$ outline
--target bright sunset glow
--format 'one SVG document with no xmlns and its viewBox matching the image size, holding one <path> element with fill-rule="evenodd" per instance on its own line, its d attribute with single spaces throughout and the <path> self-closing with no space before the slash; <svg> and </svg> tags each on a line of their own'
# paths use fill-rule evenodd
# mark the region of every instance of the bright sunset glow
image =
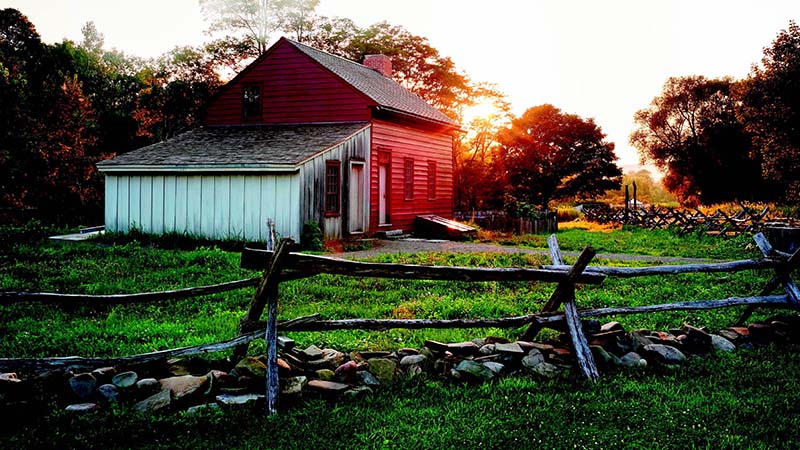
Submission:
<svg viewBox="0 0 800 450">
<path fill-rule="evenodd" d="M 493 83 L 508 96 L 513 112 L 518 115 L 528 108 L 548 102 L 568 113 L 594 119 L 614 144 L 622 165 L 637 164 L 638 156 L 628 142 L 635 111 L 646 107 L 670 76 L 699 75 L 745 77 L 780 30 L 786 28 L 790 20 L 800 21 L 800 0 L 722 0 L 651 2 L 636 0 L 596 1 L 592 0 L 556 1 L 498 0 L 490 3 L 474 0 L 321 0 L 317 12 L 321 15 L 347 17 L 362 26 L 385 20 L 428 38 L 432 46 L 453 59 L 457 67 L 476 81 Z M 32 20 L 45 42 L 56 42 L 65 37 L 80 41 L 82 24 L 92 19 L 106 38 L 106 47 L 145 57 L 154 57 L 179 45 L 196 45 L 208 39 L 197 0 L 140 0 L 136 2 L 29 0 L 3 0 L 0 6 L 18 8 Z M 478 117 L 486 113 L 478 106 L 469 116 Z"/>
<path fill-rule="evenodd" d="M 496 105 L 491 102 L 483 100 L 478 102 L 478 103 L 467 108 L 463 113 L 462 126 L 466 127 L 476 119 L 482 119 L 489 120 L 496 119 L 499 112 L 499 110 Z"/>
</svg>

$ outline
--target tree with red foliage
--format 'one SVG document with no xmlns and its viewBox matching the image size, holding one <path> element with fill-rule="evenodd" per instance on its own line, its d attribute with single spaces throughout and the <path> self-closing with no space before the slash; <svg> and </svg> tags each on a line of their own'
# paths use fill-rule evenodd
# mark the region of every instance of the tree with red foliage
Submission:
<svg viewBox="0 0 800 450">
<path fill-rule="evenodd" d="M 606 136 L 592 119 L 584 119 L 576 115 L 564 113 L 552 105 L 546 104 L 529 109 L 513 120 L 510 127 L 502 131 L 498 138 L 501 145 L 495 162 L 496 174 L 501 175 L 505 185 L 506 207 L 512 209 L 523 204 L 547 209 L 552 200 L 562 198 L 592 199 L 608 190 L 619 187 L 622 173 L 615 163 L 614 144 L 604 140 Z"/>
</svg>

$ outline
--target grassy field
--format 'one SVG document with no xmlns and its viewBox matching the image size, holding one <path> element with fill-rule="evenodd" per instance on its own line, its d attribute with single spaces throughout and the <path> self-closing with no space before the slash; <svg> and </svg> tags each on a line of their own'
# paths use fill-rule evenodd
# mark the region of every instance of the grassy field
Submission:
<svg viewBox="0 0 800 450">
<path fill-rule="evenodd" d="M 767 348 L 694 360 L 678 370 L 666 372 L 655 368 L 604 375 L 596 387 L 571 378 L 548 381 L 517 377 L 479 386 L 466 386 L 425 379 L 409 380 L 366 399 L 335 403 L 310 401 L 287 410 L 269 422 L 253 412 L 186 416 L 143 417 L 121 408 L 78 418 L 59 413 L 32 421 L 0 435 L 0 448 L 504 448 L 525 443 L 545 448 L 780 448 L 795 446 L 800 436 L 800 408 L 794 400 L 800 396 L 800 359 L 796 348 Z M 80 356 L 114 356 L 222 340 L 232 337 L 253 290 L 246 290 L 155 305 L 56 308 L 27 304 L 0 307 L 0 353 L 3 357 Z M 92 293 L 121 293 L 186 287 L 252 277 L 257 273 L 238 268 L 238 254 L 211 247 L 177 250 L 121 240 L 63 246 L 40 241 L 40 233 L 5 230 L 0 242 L 0 289 Z M 279 314 L 282 320 L 316 312 L 329 319 L 356 317 L 397 318 L 468 318 L 509 316 L 537 311 L 550 295 L 555 285 L 534 283 L 454 283 L 378 280 L 320 276 L 282 284 Z M 607 280 L 603 286 L 584 286 L 576 292 L 579 306 L 638 305 L 755 294 L 771 274 L 750 271 L 732 275 L 690 275 L 629 280 Z M 682 239 L 668 233 L 625 229 L 600 234 L 571 229 L 558 234 L 563 250 L 579 249 L 588 242 L 604 252 L 735 258 L 757 257 L 758 253 L 746 240 L 718 240 L 694 236 Z M 298 345 L 331 346 L 341 350 L 392 349 L 406 346 L 419 347 L 425 339 L 455 341 L 490 335 L 517 337 L 521 331 L 488 329 L 366 332 L 293 333 Z M 534 267 L 547 261 L 542 256 L 517 254 L 397 254 L 379 256 L 378 261 L 431 264 L 508 267 Z M 729 325 L 741 311 L 731 310 L 671 313 L 616 318 L 628 328 L 666 329 L 687 323 L 717 329 Z M 541 236 L 526 236 L 514 241 L 520 245 L 541 246 Z"/>
</svg>

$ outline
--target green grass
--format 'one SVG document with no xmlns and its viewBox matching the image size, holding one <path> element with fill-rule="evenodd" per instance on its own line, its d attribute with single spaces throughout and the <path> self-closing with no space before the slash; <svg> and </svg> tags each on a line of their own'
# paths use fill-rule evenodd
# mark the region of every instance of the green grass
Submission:
<svg viewBox="0 0 800 450">
<path fill-rule="evenodd" d="M 546 382 L 521 376 L 479 386 L 466 386 L 426 379 L 407 381 L 361 401 L 330 403 L 312 400 L 284 411 L 275 419 L 265 421 L 258 412 L 144 417 L 122 408 L 78 418 L 59 413 L 22 420 L 22 425 L 0 434 L 0 448 L 504 448 L 525 444 L 543 448 L 781 448 L 794 445 L 800 435 L 800 408 L 795 400 L 800 396 L 800 354 L 795 347 L 760 349 L 698 359 L 673 372 L 654 368 L 605 374 L 595 387 L 570 378 Z M 83 356 L 115 356 L 223 340 L 233 337 L 253 290 L 244 290 L 165 303 L 91 308 L 87 306 L 58 307 L 32 304 L 0 306 L 0 357 Z M 188 250 L 154 248 L 134 240 L 70 245 L 48 244 L 32 234 L 15 240 L 0 240 L 0 289 L 102 294 L 169 289 L 228 281 L 258 275 L 238 267 L 238 254 L 203 246 Z M 473 283 L 367 279 L 323 276 L 281 284 L 279 316 L 285 319 L 318 312 L 324 318 L 469 318 L 509 316 L 538 311 L 556 286 L 552 284 L 511 282 Z M 627 306 L 756 294 L 771 274 L 765 271 L 605 281 L 602 286 L 583 286 L 575 293 L 580 307 Z M 301 345 L 331 346 L 344 351 L 419 347 L 425 339 L 456 341 L 489 335 L 516 337 L 523 330 L 481 330 L 393 330 L 385 332 L 347 331 L 290 334 Z M 493 267 L 533 267 L 547 262 L 543 256 L 522 254 L 438 254 L 386 254 L 375 259 L 384 262 Z M 717 330 L 736 320 L 741 308 L 699 312 L 664 313 L 614 318 L 629 328 L 665 329 L 688 323 Z M 673 256 L 696 256 L 700 247 L 731 259 L 758 256 L 743 240 L 729 242 L 691 236 L 683 243 L 670 235 L 657 232 L 651 235 L 653 251 Z M 577 231 L 559 233 L 562 250 L 577 249 L 589 241 L 602 251 L 647 253 L 645 232 L 630 229 L 606 234 Z M 262 345 L 254 345 L 254 354 L 264 350 Z"/>
<path fill-rule="evenodd" d="M 559 246 L 563 251 L 580 251 L 587 245 L 592 245 L 598 253 L 622 253 L 668 257 L 680 257 L 722 259 L 734 259 L 742 257 L 758 257 L 760 254 L 749 235 L 726 239 L 696 234 L 681 235 L 671 230 L 649 230 L 636 227 L 624 227 L 623 229 L 606 232 L 591 233 L 580 229 L 570 229 L 559 231 L 557 235 Z M 499 240 L 500 244 L 543 249 L 547 248 L 547 235 L 523 235 Z"/>
</svg>

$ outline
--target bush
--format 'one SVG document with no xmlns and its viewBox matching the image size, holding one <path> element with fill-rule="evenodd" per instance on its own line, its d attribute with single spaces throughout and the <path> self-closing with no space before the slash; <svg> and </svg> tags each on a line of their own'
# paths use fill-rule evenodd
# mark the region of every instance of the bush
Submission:
<svg viewBox="0 0 800 450">
<path fill-rule="evenodd" d="M 580 218 L 582 215 L 576 208 L 572 207 L 558 207 L 556 211 L 557 217 L 558 222 L 569 222 Z"/>
<path fill-rule="evenodd" d="M 301 242 L 300 243 L 302 249 L 312 251 L 323 251 L 325 247 L 322 237 L 322 232 L 317 222 L 308 221 L 303 226 L 300 238 Z"/>
</svg>

